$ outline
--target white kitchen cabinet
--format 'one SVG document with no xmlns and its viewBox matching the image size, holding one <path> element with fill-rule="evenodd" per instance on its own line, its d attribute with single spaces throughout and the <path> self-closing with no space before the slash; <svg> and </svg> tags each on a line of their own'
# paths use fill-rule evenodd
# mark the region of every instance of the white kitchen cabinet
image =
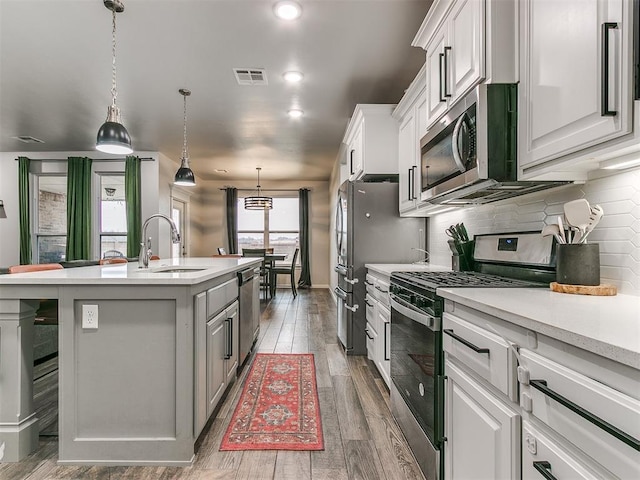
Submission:
<svg viewBox="0 0 640 480">
<path fill-rule="evenodd" d="M 493 83 L 513 83 L 517 81 L 516 60 L 516 1 L 510 0 L 435 0 L 411 45 L 423 48 L 426 52 L 426 122 L 427 128 L 434 124 L 445 112 L 475 86 L 483 80 Z"/>
<path fill-rule="evenodd" d="M 367 293 L 365 301 L 366 305 L 366 313 L 367 325 L 366 329 L 367 341 L 367 356 L 374 364 L 388 387 L 390 387 L 390 310 L 388 294 L 390 281 L 390 276 L 369 270 L 365 278 Z"/>
<path fill-rule="evenodd" d="M 393 113 L 399 124 L 398 139 L 399 202 L 399 208 L 400 214 L 413 211 L 418 203 L 421 192 L 420 139 L 426 132 L 426 108 L 427 102 L 425 84 L 425 78 L 426 66 L 423 66 L 410 85 Z"/>
<path fill-rule="evenodd" d="M 223 311 L 208 322 L 206 326 L 206 380 L 207 402 L 207 418 L 211 415 L 221 397 L 224 392 L 226 384 L 226 373 L 225 356 L 227 348 L 227 318 L 226 311 Z"/>
<path fill-rule="evenodd" d="M 547 179 L 570 180 L 584 179 L 575 173 L 595 168 L 592 159 L 598 156 L 598 148 L 610 144 L 612 140 L 627 134 L 633 130 L 632 14 L 633 2 L 616 0 L 569 0 L 558 2 L 525 0 L 520 3 L 520 29 L 522 38 L 520 43 L 519 130 L 519 166 L 521 179 Z"/>
<path fill-rule="evenodd" d="M 472 478 L 493 479 L 519 479 L 520 469 L 520 459 L 521 418 L 517 411 L 498 398 L 449 360 L 445 360 L 446 383 L 445 402 L 445 436 L 447 440 L 444 444 L 445 478 L 451 480 L 467 480 Z"/>
<path fill-rule="evenodd" d="M 354 181 L 370 176 L 396 174 L 398 173 L 397 155 L 398 135 L 398 127 L 391 115 L 395 105 L 379 104 L 357 104 L 342 141 L 347 145 L 347 164 L 349 171 L 349 180 Z"/>
</svg>

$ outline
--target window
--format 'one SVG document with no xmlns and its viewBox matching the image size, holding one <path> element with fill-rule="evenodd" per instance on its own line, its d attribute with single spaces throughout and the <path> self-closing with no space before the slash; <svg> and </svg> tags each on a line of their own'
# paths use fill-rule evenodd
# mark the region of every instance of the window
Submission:
<svg viewBox="0 0 640 480">
<path fill-rule="evenodd" d="M 100 239 L 100 258 L 117 257 L 127 257 L 127 235 L 126 208 L 124 184 L 124 175 L 118 174 L 110 174 L 108 175 L 100 175 L 99 237 Z"/>
<path fill-rule="evenodd" d="M 289 260 L 293 256 L 295 249 L 299 247 L 299 201 L 297 197 L 273 197 L 273 210 L 244 210 L 244 198 L 238 198 L 238 245 L 240 254 L 243 248 L 273 248 L 275 253 L 286 253 Z"/>
<path fill-rule="evenodd" d="M 35 179 L 37 195 L 37 213 L 34 217 L 36 222 L 34 230 L 36 246 L 35 250 L 36 258 L 34 259 L 36 263 L 56 263 L 65 260 L 66 253 L 67 227 L 67 176 L 53 175 L 37 175 Z"/>
</svg>

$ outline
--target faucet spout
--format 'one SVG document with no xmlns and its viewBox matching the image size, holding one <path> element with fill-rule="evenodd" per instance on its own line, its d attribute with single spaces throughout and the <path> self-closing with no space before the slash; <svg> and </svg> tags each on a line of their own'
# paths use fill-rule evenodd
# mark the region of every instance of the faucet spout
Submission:
<svg viewBox="0 0 640 480">
<path fill-rule="evenodd" d="M 170 224 L 171 230 L 171 239 L 174 244 L 180 243 L 180 237 L 176 225 L 170 217 L 157 213 L 159 214 L 154 214 L 147 218 L 143 224 L 141 236 L 142 240 L 140 244 L 140 251 L 138 263 L 139 263 L 139 268 L 148 268 L 149 263 L 149 259 L 152 253 L 151 246 L 151 237 L 147 237 L 146 233 L 149 222 L 154 218 L 163 218 Z M 146 242 L 143 240 L 146 238 Z"/>
</svg>

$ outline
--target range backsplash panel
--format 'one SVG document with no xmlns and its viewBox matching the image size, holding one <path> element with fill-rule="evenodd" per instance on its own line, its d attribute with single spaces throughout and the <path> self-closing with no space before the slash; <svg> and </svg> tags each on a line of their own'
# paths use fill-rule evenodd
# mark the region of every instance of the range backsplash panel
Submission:
<svg viewBox="0 0 640 480">
<path fill-rule="evenodd" d="M 601 282 L 616 285 L 621 293 L 640 295 L 640 168 L 596 179 L 580 185 L 572 185 L 490 204 L 443 213 L 429 218 L 429 247 L 431 264 L 450 265 L 451 255 L 444 230 L 452 224 L 463 222 L 470 235 L 479 234 L 541 230 L 545 224 L 557 223 L 557 216 L 563 214 L 563 203 L 583 197 L 593 204 L 599 204 L 604 209 L 604 215 L 597 227 L 590 235 L 588 241 L 600 243 Z"/>
</svg>

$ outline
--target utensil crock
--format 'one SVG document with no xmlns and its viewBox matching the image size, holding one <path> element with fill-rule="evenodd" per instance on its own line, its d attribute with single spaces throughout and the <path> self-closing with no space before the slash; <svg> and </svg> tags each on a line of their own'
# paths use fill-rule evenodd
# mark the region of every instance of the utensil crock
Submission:
<svg viewBox="0 0 640 480">
<path fill-rule="evenodd" d="M 556 280 L 559 284 L 582 285 L 595 286 L 600 285 L 600 269 L 599 244 L 595 243 L 587 244 L 557 244 L 557 257 Z"/>
</svg>

